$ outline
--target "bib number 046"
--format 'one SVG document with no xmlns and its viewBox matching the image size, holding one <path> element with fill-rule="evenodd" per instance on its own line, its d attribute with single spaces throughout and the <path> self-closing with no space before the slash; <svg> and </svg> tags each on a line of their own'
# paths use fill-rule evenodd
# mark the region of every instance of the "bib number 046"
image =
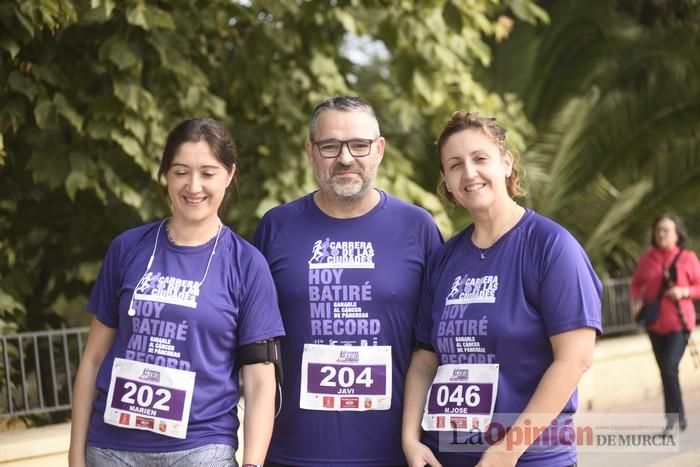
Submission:
<svg viewBox="0 0 700 467">
<path fill-rule="evenodd" d="M 453 406 L 460 407 L 464 405 L 468 407 L 475 407 L 481 402 L 480 387 L 476 385 L 466 385 L 460 384 L 458 385 L 438 385 L 436 392 L 436 402 L 440 407 Z"/>
</svg>

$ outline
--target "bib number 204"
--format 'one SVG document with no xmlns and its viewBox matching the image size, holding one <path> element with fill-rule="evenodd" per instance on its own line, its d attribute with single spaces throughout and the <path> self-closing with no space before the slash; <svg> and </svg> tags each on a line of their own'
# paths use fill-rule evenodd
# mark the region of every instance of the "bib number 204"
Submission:
<svg viewBox="0 0 700 467">
<path fill-rule="evenodd" d="M 362 384 L 367 388 L 371 387 L 373 380 L 370 367 L 364 367 L 356 376 L 356 369 L 352 367 L 342 367 L 338 368 L 334 366 L 328 365 L 321 367 L 320 371 L 323 376 L 319 386 L 330 387 L 335 387 L 339 386 L 343 388 L 348 388 Z"/>
</svg>

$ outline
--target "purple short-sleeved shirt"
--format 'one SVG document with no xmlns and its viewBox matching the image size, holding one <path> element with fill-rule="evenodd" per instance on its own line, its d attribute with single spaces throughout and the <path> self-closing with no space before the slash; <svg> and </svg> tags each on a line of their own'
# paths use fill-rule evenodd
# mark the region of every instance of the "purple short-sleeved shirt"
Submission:
<svg viewBox="0 0 700 467">
<path fill-rule="evenodd" d="M 116 330 L 116 336 L 99 370 L 96 382 L 97 394 L 90 423 L 87 444 L 110 449 L 152 452 L 178 451 L 215 443 L 237 446 L 239 382 L 235 349 L 241 346 L 284 334 L 273 281 L 264 258 L 254 247 L 225 226 L 221 228 L 215 254 L 211 256 L 215 240 L 194 248 L 173 245 L 167 238 L 164 225 L 156 222 L 128 230 L 117 237 L 110 246 L 86 307 L 104 324 Z M 195 372 L 195 384 L 186 439 L 173 438 L 147 431 L 122 428 L 104 423 L 103 418 L 114 358 L 128 359 Z M 127 315 L 138 283 L 137 298 L 133 300 L 134 317 Z M 152 265 L 147 269 L 150 256 L 157 242 Z"/>
<path fill-rule="evenodd" d="M 381 192 L 381 202 L 367 214 L 351 219 L 332 219 L 317 208 L 312 194 L 269 211 L 260 222 L 254 241 L 268 260 L 278 291 L 282 316 L 287 335 L 282 341 L 285 379 L 282 410 L 276 421 L 267 460 L 286 465 L 321 466 L 385 466 L 405 464 L 400 441 L 404 377 L 410 361 L 413 331 L 423 273 L 429 254 L 443 241 L 432 217 L 422 209 Z M 300 387 L 302 352 L 305 343 L 345 345 L 391 346 L 392 372 L 391 406 L 389 410 L 357 412 L 316 411 L 300 408 Z"/>
<path fill-rule="evenodd" d="M 462 363 L 499 363 L 499 375 L 495 414 L 520 414 L 532 396 L 542 376 L 554 359 L 549 338 L 556 334 L 584 327 L 601 330 L 601 300 L 602 286 L 580 244 L 562 226 L 528 209 L 520 222 L 487 250 L 485 259 L 480 259 L 480 251 L 471 241 L 472 225 L 445 243 L 431 258 L 427 271 L 416 331 L 418 341 L 432 346 L 437 353 L 439 364 Z M 531 449 L 521 457 L 518 466 L 569 466 L 576 461 L 576 448 L 563 442 L 554 447 L 536 451 Z M 460 454 L 443 454 L 442 462 L 448 465 L 475 465 L 481 454 L 464 452 Z M 567 423 L 576 409 L 576 393 L 564 407 L 558 423 Z M 424 441 L 433 448 L 439 448 L 438 432 L 425 432 Z"/>
</svg>

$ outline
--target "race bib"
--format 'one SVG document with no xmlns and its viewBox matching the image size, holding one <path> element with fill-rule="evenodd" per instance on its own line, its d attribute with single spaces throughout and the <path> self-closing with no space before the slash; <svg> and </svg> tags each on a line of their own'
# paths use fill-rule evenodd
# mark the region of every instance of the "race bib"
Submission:
<svg viewBox="0 0 700 467">
<path fill-rule="evenodd" d="M 301 409 L 317 410 L 350 411 L 387 410 L 391 407 L 392 379 L 391 346 L 344 346 L 305 344 L 302 358 L 300 404 Z"/>
<path fill-rule="evenodd" d="M 105 423 L 125 428 L 151 431 L 167 436 L 184 439 L 186 436 L 195 378 L 194 372 L 159 366 L 120 358 L 115 358 L 113 365 L 104 418 Z"/>
<path fill-rule="evenodd" d="M 499 368 L 499 364 L 447 364 L 439 367 L 429 390 L 422 421 L 422 428 L 427 431 L 484 431 L 491 422 L 496 399 Z"/>
</svg>

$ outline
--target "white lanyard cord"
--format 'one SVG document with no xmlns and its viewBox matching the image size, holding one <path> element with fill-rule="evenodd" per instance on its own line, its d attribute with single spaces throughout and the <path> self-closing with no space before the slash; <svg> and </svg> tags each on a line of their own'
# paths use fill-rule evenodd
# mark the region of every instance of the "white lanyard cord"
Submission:
<svg viewBox="0 0 700 467">
<path fill-rule="evenodd" d="M 217 233 L 214 245 L 207 264 L 204 275 L 200 282 L 199 283 L 200 287 L 204 282 L 207 276 L 210 266 L 212 260 L 215 254 L 222 227 L 222 224 L 220 220 Z"/>
<path fill-rule="evenodd" d="M 132 317 L 136 315 L 136 311 L 133 306 L 135 294 L 138 287 L 149 272 L 155 257 L 160 232 L 163 226 L 169 219 L 169 218 L 162 220 L 157 231 L 152 253 L 149 259 L 146 270 L 144 272 L 133 291 L 128 311 L 128 315 Z M 220 220 L 215 241 L 211 254 L 210 254 L 203 278 L 197 284 L 201 287 L 207 277 L 210 266 L 216 251 L 216 249 L 222 228 L 222 224 Z"/>
<path fill-rule="evenodd" d="M 132 317 L 136 315 L 136 311 L 133 306 L 134 301 L 134 297 L 137 289 L 150 270 L 153 263 L 159 237 L 160 232 L 163 226 L 169 219 L 164 219 L 159 225 L 156 235 L 156 237 L 153 248 L 152 253 L 149 259 L 146 269 L 142 275 L 132 293 L 128 311 L 128 315 Z"/>
</svg>

